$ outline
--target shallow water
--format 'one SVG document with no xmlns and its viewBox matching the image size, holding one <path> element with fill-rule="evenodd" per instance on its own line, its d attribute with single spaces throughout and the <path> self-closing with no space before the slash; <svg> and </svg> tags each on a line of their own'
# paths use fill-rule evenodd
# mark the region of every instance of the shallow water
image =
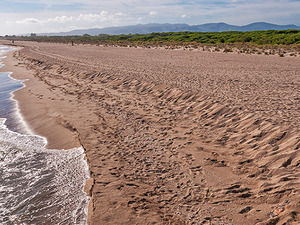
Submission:
<svg viewBox="0 0 300 225">
<path fill-rule="evenodd" d="M 23 84 L 19 81 L 10 78 L 10 73 L 1 73 L 0 71 L 0 118 L 5 118 L 7 119 L 5 123 L 9 129 L 20 132 L 21 133 L 29 133 L 24 123 L 22 123 L 22 119 L 20 115 L 18 113 L 17 106 L 17 102 L 12 100 L 11 98 L 12 96 L 11 92 L 12 92 L 19 89 L 23 87 Z"/>
<path fill-rule="evenodd" d="M 18 112 L 17 102 L 12 99 L 12 92 L 22 87 L 22 83 L 9 77 L 10 73 L 0 73 L 0 224 L 86 224 L 88 198 L 83 191 L 84 185 L 89 176 L 87 164 L 84 158 L 84 153 L 83 148 L 78 148 L 66 150 L 50 150 L 45 148 L 47 141 L 45 138 L 38 136 L 32 134 Z M 8 48 L 0 46 L 0 53 L 10 50 Z"/>
</svg>

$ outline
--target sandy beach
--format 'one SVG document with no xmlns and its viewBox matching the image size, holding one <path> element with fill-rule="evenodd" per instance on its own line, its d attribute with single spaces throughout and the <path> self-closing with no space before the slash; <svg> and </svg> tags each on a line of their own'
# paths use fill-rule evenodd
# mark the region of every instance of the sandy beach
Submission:
<svg viewBox="0 0 300 225">
<path fill-rule="evenodd" d="M 10 71 L 15 79 L 26 79 L 24 88 L 14 93 L 14 97 L 19 103 L 20 111 L 32 131 L 48 138 L 48 148 L 67 149 L 80 146 L 84 147 L 91 177 L 86 183 L 86 191 L 90 197 L 88 224 L 270 224 L 300 224 L 300 135 L 300 58 L 228 53 L 199 52 L 195 51 L 115 47 L 26 42 L 16 42 L 17 49 L 8 54 L 0 71 Z M 1 40 L 0 44 L 11 44 Z"/>
</svg>

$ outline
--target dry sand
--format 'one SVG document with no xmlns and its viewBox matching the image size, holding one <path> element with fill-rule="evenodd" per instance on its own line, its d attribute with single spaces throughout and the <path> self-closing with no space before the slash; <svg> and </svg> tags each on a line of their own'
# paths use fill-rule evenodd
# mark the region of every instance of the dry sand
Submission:
<svg viewBox="0 0 300 225">
<path fill-rule="evenodd" d="M 69 148 L 81 145 L 85 148 L 92 179 L 88 180 L 87 191 L 92 197 L 89 208 L 89 224 L 276 224 L 299 224 L 300 218 L 299 172 L 300 168 L 300 139 L 299 135 L 300 121 L 300 57 L 287 57 L 198 52 L 193 51 L 126 48 L 23 42 L 17 44 L 24 47 L 8 56 L 1 71 L 14 71 L 13 76 L 20 79 L 28 78 L 25 88 L 15 93 L 15 97 L 20 103 L 21 112 L 35 132 L 48 138 L 50 148 Z"/>
</svg>

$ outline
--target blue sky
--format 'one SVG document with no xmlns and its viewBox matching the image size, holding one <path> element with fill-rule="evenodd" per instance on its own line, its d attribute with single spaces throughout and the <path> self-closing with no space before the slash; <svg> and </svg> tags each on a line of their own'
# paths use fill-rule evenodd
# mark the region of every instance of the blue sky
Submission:
<svg viewBox="0 0 300 225">
<path fill-rule="evenodd" d="M 267 22 L 285 25 L 290 24 L 300 25 L 300 0 L 214 0 L 210 1 L 204 0 L 110 0 L 67 0 L 63 1 L 59 0 L 0 0 L 0 35 L 13 34 L 24 34 L 33 32 L 38 33 L 67 31 L 75 29 L 79 29 L 99 27 L 118 26 L 152 23 L 186 23 L 191 25 L 215 22 L 223 22 L 235 25 L 245 25 L 254 22 Z"/>
</svg>

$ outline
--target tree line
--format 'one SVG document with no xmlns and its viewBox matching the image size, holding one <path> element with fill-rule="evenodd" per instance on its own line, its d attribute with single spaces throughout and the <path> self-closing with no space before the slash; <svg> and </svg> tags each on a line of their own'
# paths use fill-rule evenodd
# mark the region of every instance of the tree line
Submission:
<svg viewBox="0 0 300 225">
<path fill-rule="evenodd" d="M 245 43 L 251 43 L 259 45 L 300 45 L 300 30 L 294 29 L 289 30 L 276 30 L 256 31 L 244 32 L 236 31 L 214 32 L 190 32 L 186 31 L 182 32 L 168 32 L 144 34 L 126 34 L 117 35 L 101 34 L 93 36 L 87 34 L 70 36 L 40 36 L 36 35 L 26 36 L 9 36 L 1 37 L 6 39 L 23 40 L 36 41 L 59 42 L 88 43 L 110 44 L 113 43 L 124 43 L 128 44 L 133 43 L 148 43 L 155 44 L 176 43 L 176 44 L 185 43 L 220 44 Z"/>
</svg>

